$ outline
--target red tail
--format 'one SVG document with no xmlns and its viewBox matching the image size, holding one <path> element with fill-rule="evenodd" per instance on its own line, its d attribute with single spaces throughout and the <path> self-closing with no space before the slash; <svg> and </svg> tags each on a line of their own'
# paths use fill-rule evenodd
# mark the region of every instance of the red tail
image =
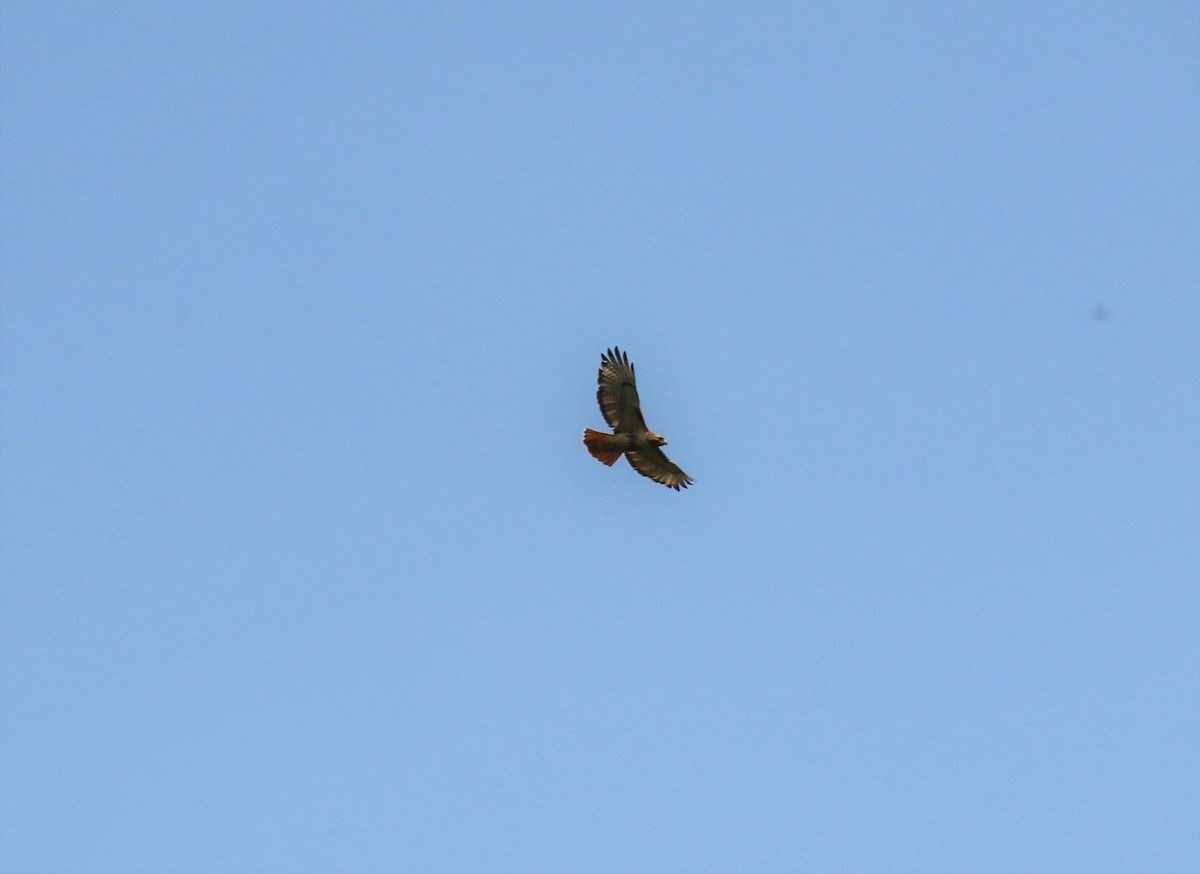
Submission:
<svg viewBox="0 0 1200 874">
<path fill-rule="evenodd" d="M 611 447 L 616 438 L 612 435 L 596 431 L 589 428 L 584 430 L 583 441 L 587 449 L 591 455 L 606 465 L 611 466 L 622 455 L 622 450 Z"/>
</svg>

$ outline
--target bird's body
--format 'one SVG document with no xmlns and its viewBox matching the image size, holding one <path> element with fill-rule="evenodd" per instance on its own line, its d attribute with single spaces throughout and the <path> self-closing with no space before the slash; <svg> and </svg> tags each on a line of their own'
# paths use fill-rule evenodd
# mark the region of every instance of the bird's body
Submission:
<svg viewBox="0 0 1200 874">
<path fill-rule="evenodd" d="M 610 467 L 623 453 L 635 471 L 675 490 L 685 488 L 694 481 L 667 457 L 660 449 L 668 441 L 649 429 L 641 412 L 634 370 L 625 353 L 614 347 L 603 355 L 598 377 L 597 400 L 605 420 L 613 429 L 613 435 L 589 429 L 584 430 L 583 441 L 590 454 Z"/>
</svg>

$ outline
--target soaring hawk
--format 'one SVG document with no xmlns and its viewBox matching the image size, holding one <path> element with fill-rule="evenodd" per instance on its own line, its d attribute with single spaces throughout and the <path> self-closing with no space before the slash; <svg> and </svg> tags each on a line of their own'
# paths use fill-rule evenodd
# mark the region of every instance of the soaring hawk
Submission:
<svg viewBox="0 0 1200 874">
<path fill-rule="evenodd" d="M 660 448 L 668 443 L 666 439 L 648 429 L 640 408 L 634 369 L 625 353 L 614 347 L 603 354 L 598 376 L 597 402 L 605 419 L 615 433 L 609 434 L 589 429 L 584 430 L 583 441 L 589 453 L 603 463 L 611 467 L 622 453 L 637 472 L 675 490 L 688 487 L 694 481 L 665 455 Z"/>
</svg>

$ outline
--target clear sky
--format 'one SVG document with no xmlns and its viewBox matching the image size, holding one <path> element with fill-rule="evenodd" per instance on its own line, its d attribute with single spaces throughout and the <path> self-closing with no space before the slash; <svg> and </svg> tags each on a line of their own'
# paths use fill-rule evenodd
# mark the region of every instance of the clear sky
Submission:
<svg viewBox="0 0 1200 874">
<path fill-rule="evenodd" d="M 1190 872 L 1200 869 L 1200 6 L 1192 2 L 1040 3 L 13 3 L 0 12 L 1 309 L 0 870 L 38 872 Z M 581 429 L 603 425 L 593 394 L 601 351 L 616 343 L 635 361 L 646 418 L 696 484 L 679 494 L 584 452 Z"/>
</svg>

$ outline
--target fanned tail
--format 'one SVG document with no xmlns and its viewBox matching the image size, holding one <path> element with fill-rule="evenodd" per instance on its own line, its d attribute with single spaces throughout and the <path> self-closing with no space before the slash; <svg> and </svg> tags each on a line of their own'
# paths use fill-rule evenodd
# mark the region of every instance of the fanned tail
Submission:
<svg viewBox="0 0 1200 874">
<path fill-rule="evenodd" d="M 614 448 L 613 443 L 618 441 L 615 435 L 599 432 L 589 428 L 584 430 L 583 441 L 589 453 L 598 460 L 609 466 L 613 465 L 623 452 L 622 448 Z"/>
</svg>

